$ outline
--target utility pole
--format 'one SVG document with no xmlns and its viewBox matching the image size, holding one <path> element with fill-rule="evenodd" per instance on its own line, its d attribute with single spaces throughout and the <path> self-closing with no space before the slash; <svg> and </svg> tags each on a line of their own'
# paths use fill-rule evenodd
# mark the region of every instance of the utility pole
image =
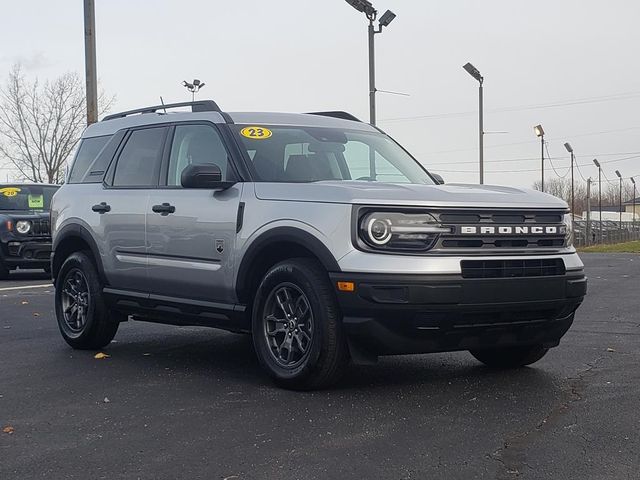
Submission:
<svg viewBox="0 0 640 480">
<path fill-rule="evenodd" d="M 595 239 L 595 233 L 592 232 L 591 217 L 591 184 L 592 180 L 590 176 L 587 180 L 587 209 L 586 213 L 587 229 L 588 244 L 592 243 L 592 234 Z"/>
<path fill-rule="evenodd" d="M 86 94 L 87 118 L 87 126 L 97 122 L 98 112 L 97 78 L 96 57 L 95 24 L 95 0 L 84 0 L 84 25 L 85 47 Z"/>
</svg>

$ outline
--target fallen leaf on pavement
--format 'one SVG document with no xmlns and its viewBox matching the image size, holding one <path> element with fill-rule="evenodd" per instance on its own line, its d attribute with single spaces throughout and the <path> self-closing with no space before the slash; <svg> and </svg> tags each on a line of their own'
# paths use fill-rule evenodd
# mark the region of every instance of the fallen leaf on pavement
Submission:
<svg viewBox="0 0 640 480">
<path fill-rule="evenodd" d="M 100 352 L 93 357 L 96 359 L 105 359 L 110 357 L 110 355 Z"/>
<path fill-rule="evenodd" d="M 615 350 L 613 348 L 609 347 L 608 349 L 607 347 L 607 352 L 615 352 Z"/>
<path fill-rule="evenodd" d="M 39 313 L 35 312 L 33 314 L 34 317 L 39 317 L 40 315 Z"/>
<path fill-rule="evenodd" d="M 10 426 L 5 426 L 2 430 L 3 433 L 9 434 L 13 434 L 15 430 L 14 427 Z"/>
<path fill-rule="evenodd" d="M 103 403 L 110 403 L 110 401 L 108 397 L 104 397 Z"/>
<path fill-rule="evenodd" d="M 25 305 L 29 304 L 29 302 L 25 300 L 21 301 L 22 306 L 23 305 Z"/>
</svg>

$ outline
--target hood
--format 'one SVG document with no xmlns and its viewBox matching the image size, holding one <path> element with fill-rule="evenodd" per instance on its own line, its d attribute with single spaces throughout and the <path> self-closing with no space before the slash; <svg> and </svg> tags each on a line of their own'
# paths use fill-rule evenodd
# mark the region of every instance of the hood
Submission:
<svg viewBox="0 0 640 480">
<path fill-rule="evenodd" d="M 567 209 L 567 205 L 564 201 L 551 195 L 530 189 L 491 185 L 446 184 L 442 185 L 396 184 L 358 181 L 324 181 L 309 183 L 254 183 L 257 198 L 265 200 L 378 205 L 448 207 L 498 208 Z"/>
<path fill-rule="evenodd" d="M 49 212 L 35 212 L 27 210 L 0 210 L 0 217 L 4 216 L 8 217 L 17 218 L 28 220 L 47 218 L 48 220 L 49 216 Z"/>
</svg>

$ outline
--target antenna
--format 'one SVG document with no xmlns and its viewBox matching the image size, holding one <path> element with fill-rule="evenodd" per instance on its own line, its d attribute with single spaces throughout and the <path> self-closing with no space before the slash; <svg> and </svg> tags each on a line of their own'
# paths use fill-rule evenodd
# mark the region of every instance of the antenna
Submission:
<svg viewBox="0 0 640 480">
<path fill-rule="evenodd" d="M 163 100 L 163 98 L 164 97 L 160 96 L 161 104 L 162 105 L 164 106 L 165 104 Z M 164 112 L 165 114 L 167 113 L 166 108 L 164 108 Z"/>
</svg>

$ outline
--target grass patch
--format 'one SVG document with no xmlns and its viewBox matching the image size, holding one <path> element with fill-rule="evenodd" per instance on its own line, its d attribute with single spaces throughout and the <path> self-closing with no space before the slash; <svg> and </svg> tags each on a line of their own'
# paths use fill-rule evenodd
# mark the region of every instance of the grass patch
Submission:
<svg viewBox="0 0 640 480">
<path fill-rule="evenodd" d="M 584 247 L 577 249 L 581 252 L 604 253 L 640 253 L 640 241 L 633 241 L 629 242 L 615 244 L 603 245 L 597 245 L 586 247 Z"/>
</svg>

